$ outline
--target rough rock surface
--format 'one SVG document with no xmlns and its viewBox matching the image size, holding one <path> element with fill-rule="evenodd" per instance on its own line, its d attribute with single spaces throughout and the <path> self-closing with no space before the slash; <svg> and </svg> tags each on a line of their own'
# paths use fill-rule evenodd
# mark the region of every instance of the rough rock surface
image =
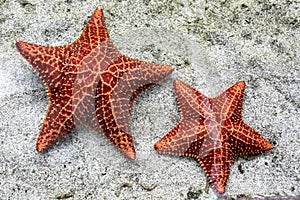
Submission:
<svg viewBox="0 0 300 200">
<path fill-rule="evenodd" d="M 196 1 L 189 0 L 183 1 L 96 1 L 86 0 L 80 1 L 64 0 L 44 1 L 22 0 L 0 0 L 0 161 L 0 193 L 2 199 L 43 199 L 58 198 L 83 199 L 188 199 L 278 198 L 295 199 L 300 196 L 300 133 L 299 120 L 300 92 L 300 2 L 295 0 L 280 0 Z M 35 152 L 35 144 L 39 128 L 49 101 L 44 85 L 32 68 L 19 54 L 15 47 L 15 41 L 20 39 L 25 41 L 46 45 L 62 45 L 74 41 L 80 34 L 85 24 L 97 6 L 103 8 L 109 33 L 116 46 L 126 55 L 150 62 L 172 64 L 175 68 L 173 74 L 164 81 L 140 95 L 132 109 L 132 130 L 138 158 L 134 161 L 128 160 L 109 143 L 106 138 L 85 128 L 78 127 L 43 154 Z M 206 179 L 203 168 L 193 159 L 162 155 L 155 152 L 153 144 L 157 141 L 177 123 L 179 118 L 172 82 L 177 77 L 209 96 L 215 96 L 241 79 L 247 83 L 243 114 L 244 121 L 259 132 L 275 146 L 271 151 L 252 158 L 237 158 L 230 175 L 225 194 L 219 197 L 213 190 L 205 191 Z"/>
</svg>

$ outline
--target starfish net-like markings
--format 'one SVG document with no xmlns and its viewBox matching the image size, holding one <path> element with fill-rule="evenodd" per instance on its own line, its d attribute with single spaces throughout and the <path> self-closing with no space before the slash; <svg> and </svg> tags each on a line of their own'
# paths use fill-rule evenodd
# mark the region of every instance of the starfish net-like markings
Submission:
<svg viewBox="0 0 300 200">
<path fill-rule="evenodd" d="M 174 85 L 176 96 L 178 103 L 181 118 L 177 125 L 160 140 L 154 146 L 159 153 L 193 157 L 200 163 L 207 175 L 215 190 L 219 193 L 224 193 L 226 185 L 230 172 L 230 168 L 234 162 L 234 157 L 243 155 L 256 154 L 272 149 L 272 145 L 255 130 L 243 122 L 242 117 L 242 107 L 245 85 L 243 81 L 237 83 L 219 95 L 213 98 L 209 98 L 193 88 L 179 80 L 175 80 Z"/>
<path fill-rule="evenodd" d="M 62 46 L 43 46 L 21 41 L 17 41 L 16 46 L 21 55 L 32 65 L 43 81 L 48 90 L 48 94 L 50 101 L 45 118 L 39 132 L 36 147 L 37 151 L 41 152 L 43 151 L 69 132 L 77 125 L 83 125 L 97 132 L 102 133 L 130 159 L 135 159 L 135 149 L 133 143 L 133 139 L 130 132 L 130 111 L 133 103 L 138 94 L 167 76 L 173 71 L 173 67 L 169 65 L 160 65 L 141 61 L 123 55 L 115 46 L 110 38 L 105 25 L 103 13 L 101 9 L 97 8 L 89 21 L 80 37 L 73 43 Z"/>
</svg>

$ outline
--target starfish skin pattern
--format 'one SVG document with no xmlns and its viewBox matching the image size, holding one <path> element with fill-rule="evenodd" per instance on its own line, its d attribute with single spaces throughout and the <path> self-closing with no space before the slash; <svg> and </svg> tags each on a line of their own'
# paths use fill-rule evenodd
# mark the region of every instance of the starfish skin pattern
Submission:
<svg viewBox="0 0 300 200">
<path fill-rule="evenodd" d="M 173 71 L 173 67 L 169 65 L 159 65 L 141 61 L 122 55 L 114 45 L 108 34 L 105 24 L 102 9 L 97 8 L 89 21 L 80 37 L 72 43 L 62 46 L 43 46 L 20 41 L 16 41 L 16 46 L 21 55 L 28 61 L 37 72 L 43 81 L 48 90 L 48 95 L 50 99 L 46 115 L 40 129 L 36 145 L 37 152 L 42 152 L 72 130 L 77 125 L 83 125 L 95 131 L 103 134 L 130 159 L 135 159 L 135 150 L 132 137 L 130 133 L 130 111 L 134 101 L 138 94 L 166 77 Z"/>
<path fill-rule="evenodd" d="M 181 118 L 177 125 L 153 146 L 159 153 L 191 157 L 195 158 L 202 166 L 209 180 L 212 184 L 216 192 L 221 194 L 225 192 L 226 183 L 230 173 L 230 168 L 234 162 L 234 157 L 249 154 L 257 154 L 271 149 L 272 145 L 255 130 L 243 122 L 242 117 L 242 107 L 245 85 L 243 81 L 237 83 L 219 95 L 213 98 L 209 98 L 190 86 L 177 79 L 173 82 L 180 112 Z"/>
</svg>

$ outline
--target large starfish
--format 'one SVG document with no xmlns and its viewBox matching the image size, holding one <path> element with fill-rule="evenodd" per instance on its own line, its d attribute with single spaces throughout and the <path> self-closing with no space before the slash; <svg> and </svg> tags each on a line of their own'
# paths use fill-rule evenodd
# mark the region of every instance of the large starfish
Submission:
<svg viewBox="0 0 300 200">
<path fill-rule="evenodd" d="M 40 153 L 72 130 L 75 126 L 80 124 L 102 133 L 130 159 L 135 159 L 135 151 L 132 137 L 130 134 L 130 110 L 133 103 L 138 94 L 150 86 L 164 78 L 172 72 L 173 68 L 169 65 L 159 65 L 145 62 L 122 55 L 114 45 L 110 38 L 105 25 L 103 13 L 101 9 L 97 8 L 89 21 L 80 37 L 72 43 L 67 45 L 51 47 L 32 44 L 21 41 L 17 41 L 16 46 L 21 54 L 33 67 L 37 71 L 47 88 L 50 101 L 45 118 L 39 132 L 36 148 Z"/>
<path fill-rule="evenodd" d="M 215 190 L 219 193 L 225 193 L 226 183 L 229 177 L 230 169 L 234 162 L 234 157 L 242 155 L 253 154 L 257 154 L 271 149 L 272 145 L 256 131 L 248 125 L 243 122 L 242 117 L 242 106 L 245 84 L 243 81 L 237 83 L 216 97 L 212 98 L 207 97 L 198 91 L 179 80 L 174 80 L 174 86 L 181 116 L 179 123 L 159 141 L 153 146 L 159 153 L 193 157 L 200 163 L 213 185 Z"/>
</svg>

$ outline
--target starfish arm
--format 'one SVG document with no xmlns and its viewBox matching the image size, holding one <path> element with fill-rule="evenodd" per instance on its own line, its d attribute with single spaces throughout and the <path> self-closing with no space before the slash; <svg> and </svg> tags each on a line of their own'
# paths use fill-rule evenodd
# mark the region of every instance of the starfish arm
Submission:
<svg viewBox="0 0 300 200">
<path fill-rule="evenodd" d="M 238 125 L 235 125 L 232 134 L 229 135 L 228 140 L 227 142 L 231 144 L 230 147 L 231 153 L 235 156 L 253 154 L 258 154 L 268 150 L 272 149 L 272 144 L 261 136 L 256 130 L 252 128 L 248 125 L 242 122 Z"/>
<path fill-rule="evenodd" d="M 63 70 L 64 64 L 64 60 L 62 56 L 65 50 L 64 47 L 48 47 L 40 45 L 33 44 L 21 41 L 17 41 L 16 46 L 21 55 L 29 62 L 38 73 L 41 78 L 50 91 L 53 88 L 60 88 L 62 84 L 64 76 Z"/>
<path fill-rule="evenodd" d="M 120 113 L 116 116 L 114 115 L 112 106 L 110 100 L 109 96 L 105 95 L 99 95 L 96 100 L 96 106 L 97 124 L 93 125 L 97 129 L 93 129 L 98 132 L 102 132 L 106 136 L 110 142 L 121 150 L 124 154 L 126 156 L 131 159 L 135 159 L 135 151 L 132 137 L 130 134 L 130 127 L 127 121 L 131 119 L 130 118 L 129 111 L 125 111 L 122 113 Z M 128 104 L 128 100 L 125 100 L 126 104 L 129 110 Z"/>
<path fill-rule="evenodd" d="M 128 70 L 123 70 L 124 72 L 120 74 L 115 73 L 115 66 L 110 66 L 105 73 L 103 73 L 96 90 L 96 112 L 99 123 L 104 133 L 112 143 L 120 148 L 126 156 L 132 159 L 135 159 L 135 154 L 132 136 L 130 134 L 130 120 L 131 122 L 130 112 L 131 106 L 137 95 L 151 85 L 161 80 L 171 73 L 173 69 L 170 65 L 156 65 L 139 61 L 123 56 L 117 59 L 125 66 L 130 66 Z M 117 84 L 109 84 L 114 81 Z"/>
<path fill-rule="evenodd" d="M 234 156 L 230 154 L 231 153 L 225 149 L 227 148 L 216 148 L 211 151 L 203 157 L 198 157 L 197 159 L 203 168 L 209 180 L 213 185 L 215 191 L 221 194 L 225 192 L 226 185 L 230 172 L 230 167 L 233 165 L 234 161 Z"/>
<path fill-rule="evenodd" d="M 157 65 L 149 63 L 140 62 L 126 57 L 124 57 L 120 60 L 123 60 L 124 65 L 131 65 L 132 69 L 125 72 L 120 77 L 112 92 L 110 96 L 110 101 L 113 112 L 113 116 L 117 123 L 118 127 L 126 132 L 130 132 L 129 124 L 131 119 L 130 114 L 131 107 L 135 98 L 137 97 L 139 93 L 146 89 L 150 86 L 158 82 L 170 74 L 173 70 L 172 66 L 168 65 Z"/>
<path fill-rule="evenodd" d="M 38 73 L 41 78 L 44 82 L 48 89 L 51 94 L 52 89 L 60 88 L 64 80 L 65 74 L 67 71 L 74 70 L 73 66 L 81 62 L 83 55 L 89 55 L 89 53 L 101 43 L 102 48 L 106 47 L 106 51 L 113 52 L 113 55 L 119 55 L 119 51 L 117 50 L 109 39 L 107 28 L 106 30 L 102 9 L 97 8 L 88 23 L 80 37 L 76 41 L 71 44 L 63 46 L 59 46 L 51 47 L 33 44 L 21 41 L 16 41 L 16 46 L 21 55 L 29 62 Z"/>
<path fill-rule="evenodd" d="M 149 63 L 144 62 L 129 58 L 124 56 L 125 57 L 121 57 L 122 62 L 126 66 L 130 66 L 130 69 L 122 74 L 119 79 L 118 82 L 112 92 L 111 97 L 112 107 L 115 109 L 114 112 L 116 116 L 122 116 L 119 114 L 124 113 L 126 116 L 123 117 L 127 119 L 127 122 L 118 124 L 129 124 L 130 118 L 130 114 L 129 113 L 133 104 L 135 100 L 139 94 L 155 84 L 163 79 L 167 76 L 173 71 L 173 67 L 170 65 L 160 65 Z M 125 112 L 122 111 L 129 111 Z"/>
<path fill-rule="evenodd" d="M 67 47 L 69 53 L 69 57 L 66 61 L 66 63 L 70 64 L 70 68 L 75 65 L 80 66 L 78 70 L 80 73 L 82 69 L 82 65 L 96 61 L 103 61 L 103 57 L 105 61 L 101 63 L 105 64 L 110 58 L 112 61 L 119 56 L 120 56 L 120 52 L 118 50 L 113 44 L 110 38 L 105 24 L 104 17 L 102 9 L 97 8 L 90 19 L 79 38 L 69 45 Z M 95 61 L 95 55 L 97 58 Z"/>
<path fill-rule="evenodd" d="M 233 115 L 232 119 L 237 121 L 241 119 L 242 113 L 242 106 L 244 94 L 245 87 L 245 83 L 244 81 L 240 81 L 234 85 L 227 89 L 227 90 L 211 100 L 211 103 L 213 108 L 213 112 L 220 113 L 220 119 L 224 119 L 229 118 Z"/>
<path fill-rule="evenodd" d="M 198 126 L 199 121 L 197 120 L 191 120 L 187 121 L 185 120 L 181 120 L 176 126 L 161 139 L 154 145 L 155 150 L 159 152 L 159 153 L 166 154 L 177 155 L 182 156 L 197 157 L 199 153 L 199 148 L 203 143 L 206 134 L 204 126 Z"/>
<path fill-rule="evenodd" d="M 101 8 L 96 8 L 96 9 L 90 19 L 81 35 L 75 42 L 78 42 L 85 45 L 92 45 L 96 46 L 102 42 L 106 41 L 109 37 L 109 36 L 105 23 L 103 11 Z M 88 47 L 92 49 L 95 47 Z"/>
<path fill-rule="evenodd" d="M 203 108 L 200 106 L 204 105 L 207 105 L 208 101 L 208 98 L 195 89 L 178 79 L 176 79 L 173 83 L 179 108 L 181 117 L 185 119 L 203 117 L 204 115 Z"/>
<path fill-rule="evenodd" d="M 46 116 L 39 132 L 38 138 L 37 140 L 36 147 L 37 151 L 42 152 L 53 144 L 66 134 L 70 132 L 74 126 L 74 123 L 71 112 L 72 112 L 70 107 L 69 107 L 67 103 L 64 107 L 58 104 L 49 104 Z"/>
</svg>

